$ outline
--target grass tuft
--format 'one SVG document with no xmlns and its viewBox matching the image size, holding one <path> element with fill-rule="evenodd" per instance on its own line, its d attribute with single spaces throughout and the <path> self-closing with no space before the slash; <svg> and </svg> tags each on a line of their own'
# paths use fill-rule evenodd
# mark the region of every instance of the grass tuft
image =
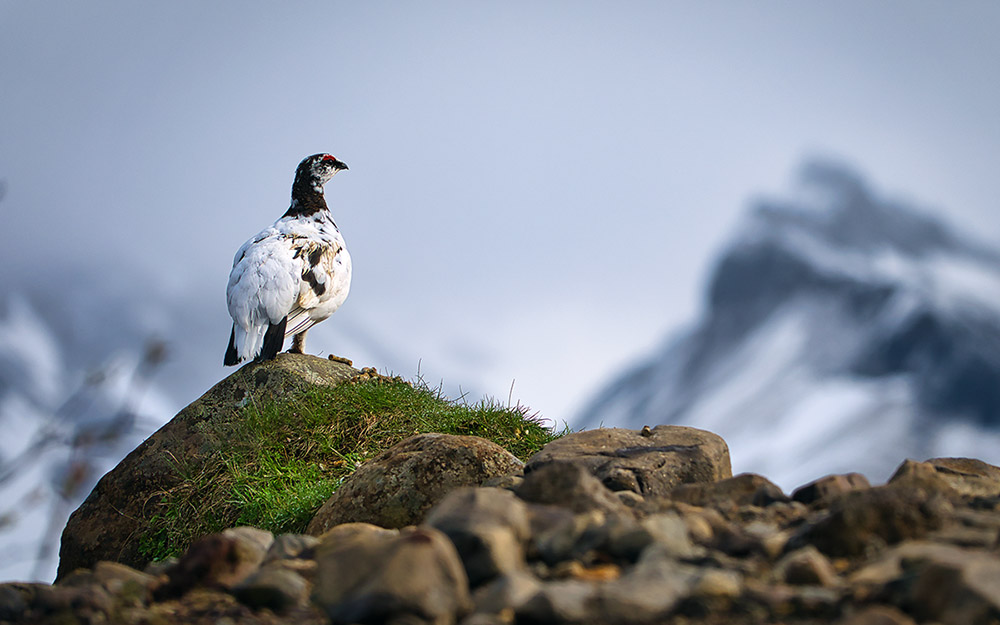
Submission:
<svg viewBox="0 0 1000 625">
<path fill-rule="evenodd" d="M 413 434 L 434 432 L 477 436 L 489 439 L 524 460 L 548 442 L 565 433 L 545 427 L 539 417 L 520 405 L 510 406 L 488 399 L 475 404 L 449 400 L 420 381 L 412 385 L 397 378 L 378 377 L 327 387 L 315 386 L 298 395 L 277 399 L 252 395 L 228 418 L 205 421 L 203 434 L 209 443 L 197 469 L 174 458 L 175 468 L 182 479 L 178 485 L 157 495 L 151 503 L 157 507 L 148 532 L 139 539 L 143 555 L 152 561 L 178 555 L 196 538 L 234 526 L 251 525 L 277 533 L 302 532 L 320 506 L 335 492 L 339 485 L 365 461 Z"/>
</svg>

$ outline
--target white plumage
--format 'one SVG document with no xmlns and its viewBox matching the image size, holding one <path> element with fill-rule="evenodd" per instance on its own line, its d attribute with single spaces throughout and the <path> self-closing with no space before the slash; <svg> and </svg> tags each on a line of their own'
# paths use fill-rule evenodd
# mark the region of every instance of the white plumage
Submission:
<svg viewBox="0 0 1000 625">
<path fill-rule="evenodd" d="M 302 352 L 306 330 L 335 313 L 348 296 L 351 279 L 351 258 L 323 197 L 323 185 L 338 171 L 348 167 L 328 154 L 319 154 L 307 158 L 299 165 L 292 191 L 292 202 L 288 212 L 271 226 L 244 243 L 236 254 L 227 289 L 228 308 L 234 322 L 225 364 L 230 365 L 247 359 L 264 360 L 273 358 L 280 350 L 286 337 L 294 336 L 293 351 Z"/>
</svg>

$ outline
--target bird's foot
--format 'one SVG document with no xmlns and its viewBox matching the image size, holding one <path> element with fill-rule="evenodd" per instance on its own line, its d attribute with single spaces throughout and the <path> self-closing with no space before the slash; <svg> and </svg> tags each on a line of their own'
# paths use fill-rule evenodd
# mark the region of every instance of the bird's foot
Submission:
<svg viewBox="0 0 1000 625">
<path fill-rule="evenodd" d="M 302 349 L 295 346 L 289 348 L 286 353 L 298 354 L 302 354 L 304 353 Z"/>
<path fill-rule="evenodd" d="M 328 357 L 329 360 L 345 364 L 349 366 L 353 366 L 353 361 L 347 358 L 341 357 L 331 354 Z"/>
</svg>

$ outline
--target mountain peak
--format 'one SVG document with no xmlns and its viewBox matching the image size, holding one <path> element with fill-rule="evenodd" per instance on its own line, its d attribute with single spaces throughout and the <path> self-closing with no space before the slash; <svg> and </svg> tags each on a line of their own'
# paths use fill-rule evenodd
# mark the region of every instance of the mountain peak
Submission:
<svg viewBox="0 0 1000 625">
<path fill-rule="evenodd" d="M 602 391 L 574 425 L 638 426 L 659 423 L 683 424 L 720 432 L 746 455 L 733 458 L 738 470 L 777 475 L 779 481 L 800 482 L 847 467 L 865 463 L 876 476 L 908 456 L 952 455 L 995 456 L 989 445 L 1000 444 L 1000 391 L 994 381 L 1000 377 L 1000 255 L 909 204 L 886 199 L 849 167 L 827 161 L 809 161 L 799 171 L 791 194 L 756 202 L 711 272 L 702 316 L 651 359 L 635 366 Z M 793 440 L 801 455 L 779 467 L 769 453 L 770 436 Z M 853 455 L 877 448 L 892 452 L 860 461 Z"/>
</svg>

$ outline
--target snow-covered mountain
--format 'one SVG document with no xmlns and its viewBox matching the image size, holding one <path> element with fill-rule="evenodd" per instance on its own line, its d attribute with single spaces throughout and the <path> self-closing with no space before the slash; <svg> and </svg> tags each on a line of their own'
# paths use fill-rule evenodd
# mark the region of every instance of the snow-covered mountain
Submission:
<svg viewBox="0 0 1000 625">
<path fill-rule="evenodd" d="M 172 414 L 173 402 L 159 387 L 150 385 L 151 377 L 162 363 L 162 345 L 152 338 L 144 349 L 140 340 L 136 350 L 116 348 L 93 353 L 89 368 L 77 366 L 73 361 L 84 356 L 66 343 L 38 311 L 40 307 L 21 294 L 11 294 L 0 300 L 0 428 L 0 546 L 0 579 L 51 580 L 57 560 L 58 538 L 69 514 L 91 490 L 97 479 Z M 61 314 L 72 317 L 70 301 Z"/>
<path fill-rule="evenodd" d="M 703 313 L 694 325 L 671 338 L 662 349 L 601 390 L 573 425 L 586 427 L 672 423 L 706 428 L 722 435 L 730 445 L 735 471 L 760 472 L 788 490 L 827 473 L 859 470 L 874 480 L 884 480 L 903 459 L 960 454 L 1000 463 L 1000 254 L 956 232 L 927 213 L 882 197 L 850 169 L 828 161 L 806 164 L 789 198 L 757 202 L 721 255 L 709 279 Z"/>
</svg>

